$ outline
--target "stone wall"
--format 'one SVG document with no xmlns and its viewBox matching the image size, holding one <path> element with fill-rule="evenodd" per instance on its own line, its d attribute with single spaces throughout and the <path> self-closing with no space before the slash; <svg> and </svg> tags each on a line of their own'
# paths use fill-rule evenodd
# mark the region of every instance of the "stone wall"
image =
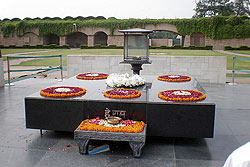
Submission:
<svg viewBox="0 0 250 167">
<path fill-rule="evenodd" d="M 3 65 L 3 58 L 0 58 L 0 87 L 3 87 L 4 85 L 4 78 Z"/>
<path fill-rule="evenodd" d="M 226 65 L 227 61 L 225 56 L 151 56 L 152 64 L 150 65 L 143 65 L 141 73 L 143 75 L 156 75 L 177 74 L 181 74 L 190 75 L 196 78 L 199 82 L 204 83 L 214 83 L 221 84 L 225 83 L 226 79 Z M 127 64 L 118 64 L 123 60 L 123 56 L 113 55 L 107 55 L 109 56 L 101 55 L 68 55 L 68 77 L 71 77 L 75 75 L 80 73 L 91 72 L 116 73 L 128 73 L 132 75 L 131 66 Z"/>
<path fill-rule="evenodd" d="M 224 50 L 224 46 L 230 46 L 235 47 L 244 46 L 242 45 L 250 47 L 250 38 L 236 39 L 225 39 L 213 40 L 209 38 L 206 37 L 205 45 L 209 45 L 213 46 L 213 49 L 216 50 Z"/>
<path fill-rule="evenodd" d="M 102 32 L 108 35 L 107 43 L 109 45 L 113 45 L 122 46 L 124 41 L 123 37 L 123 33 L 118 32 L 118 29 L 115 29 L 113 34 L 110 34 L 110 29 L 106 28 L 98 27 L 84 27 L 82 28 L 78 28 L 78 32 L 82 32 L 88 36 L 88 40 L 87 43 L 90 47 L 94 45 L 94 35 L 98 32 Z M 0 30 L 0 45 L 22 45 L 27 44 L 32 45 L 43 44 L 43 37 L 38 36 L 38 29 L 34 29 L 29 32 L 25 33 L 22 37 L 17 37 L 14 33 L 14 36 L 3 38 L 3 34 Z M 250 38 L 240 39 L 227 39 L 213 40 L 207 37 L 205 37 L 205 44 L 203 37 L 199 39 L 197 37 L 196 40 L 198 40 L 198 45 L 212 45 L 214 50 L 223 50 L 225 45 L 228 45 L 234 47 L 238 47 L 242 45 L 245 45 L 250 47 Z M 173 32 L 178 34 L 178 32 L 176 26 L 171 24 L 161 23 L 162 24 L 152 25 L 145 25 L 145 29 L 153 30 L 158 31 L 166 31 Z M 192 37 L 192 35 L 190 38 L 190 35 L 186 35 L 183 42 L 184 46 L 188 46 L 196 43 Z M 60 44 L 61 45 L 66 44 L 66 40 L 64 35 L 64 37 L 60 37 L 59 45 Z M 160 46 L 164 44 L 160 43 L 159 44 L 155 44 L 152 46 Z"/>
<path fill-rule="evenodd" d="M 167 39 L 151 39 L 151 46 L 163 46 L 161 45 L 169 46 L 169 40 Z"/>
</svg>

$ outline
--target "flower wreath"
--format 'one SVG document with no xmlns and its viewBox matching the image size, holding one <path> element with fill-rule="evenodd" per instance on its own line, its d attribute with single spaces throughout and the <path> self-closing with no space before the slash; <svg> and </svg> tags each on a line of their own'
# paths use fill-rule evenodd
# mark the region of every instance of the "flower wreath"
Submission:
<svg viewBox="0 0 250 167">
<path fill-rule="evenodd" d="M 195 90 L 165 90 L 167 91 L 162 91 L 158 93 L 158 97 L 164 100 L 171 101 L 187 102 L 190 101 L 197 101 L 204 100 L 206 97 L 206 95 L 202 92 Z"/>
<path fill-rule="evenodd" d="M 175 75 L 161 75 L 163 76 L 158 76 L 158 80 L 170 82 L 181 82 L 190 81 L 191 79 L 191 77 L 189 76 Z"/>
<path fill-rule="evenodd" d="M 81 123 L 78 127 L 79 130 L 96 131 L 110 132 L 114 132 L 133 133 L 137 133 L 142 132 L 145 126 L 145 123 L 142 121 L 124 120 L 122 120 L 119 124 L 115 125 L 108 124 L 107 121 L 98 117 L 94 119 L 87 119 L 81 122 Z"/>
<path fill-rule="evenodd" d="M 104 96 L 111 98 L 135 98 L 141 96 L 141 92 L 137 90 L 133 89 L 126 89 L 122 88 L 118 88 L 116 89 L 109 90 L 105 92 L 104 91 Z"/>
<path fill-rule="evenodd" d="M 95 80 L 106 79 L 109 75 L 108 74 L 100 73 L 81 73 L 83 74 L 79 74 L 75 77 L 78 79 L 89 80 Z"/>
<path fill-rule="evenodd" d="M 51 97 L 67 97 L 78 96 L 86 93 L 86 89 L 78 87 L 61 86 L 59 87 L 51 87 L 44 89 L 41 90 L 40 93 L 42 96 Z"/>
</svg>

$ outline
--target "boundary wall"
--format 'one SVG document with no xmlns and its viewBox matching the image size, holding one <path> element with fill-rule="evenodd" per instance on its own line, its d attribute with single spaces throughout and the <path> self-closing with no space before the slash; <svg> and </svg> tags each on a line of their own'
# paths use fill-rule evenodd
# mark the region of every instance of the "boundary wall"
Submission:
<svg viewBox="0 0 250 167">
<path fill-rule="evenodd" d="M 143 70 L 141 72 L 142 75 L 158 75 L 177 74 L 190 75 L 194 77 L 201 83 L 207 83 L 224 84 L 226 81 L 226 65 L 227 63 L 226 56 L 151 56 L 150 59 L 153 62 L 150 65 L 146 64 L 142 66 Z M 67 55 L 68 63 L 67 67 L 68 73 L 68 77 L 71 77 L 80 73 L 92 72 L 113 73 L 127 73 L 132 74 L 131 65 L 127 64 L 119 64 L 123 59 L 123 55 Z"/>
</svg>

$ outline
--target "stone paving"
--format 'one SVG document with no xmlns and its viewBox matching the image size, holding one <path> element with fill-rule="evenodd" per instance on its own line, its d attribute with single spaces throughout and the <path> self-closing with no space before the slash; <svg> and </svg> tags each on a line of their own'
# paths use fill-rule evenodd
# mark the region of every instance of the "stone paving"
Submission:
<svg viewBox="0 0 250 167">
<path fill-rule="evenodd" d="M 79 154 L 77 146 L 73 138 L 73 133 L 58 132 L 52 131 L 43 131 L 43 135 L 41 138 L 39 130 L 29 129 L 25 129 L 25 120 L 24 97 L 39 91 L 41 89 L 57 83 L 55 79 L 33 79 L 29 79 L 15 82 L 15 86 L 0 88 L 0 167 L 44 167 L 48 166 L 53 167 L 77 167 L 81 166 L 85 167 L 101 167 L 105 166 L 118 167 L 116 166 L 141 167 L 161 166 L 168 167 L 221 167 L 229 154 L 237 148 L 250 140 L 250 105 L 249 100 L 250 84 L 239 84 L 235 86 L 224 84 L 217 85 L 213 84 L 202 84 L 208 95 L 213 99 L 216 104 L 215 131 L 214 138 L 195 139 L 187 138 L 147 138 L 145 147 L 143 148 L 141 158 L 133 158 L 131 150 L 127 142 L 93 142 L 90 147 L 95 147 L 105 144 L 110 144 L 111 151 L 106 152 L 95 155 L 83 155 Z"/>
</svg>

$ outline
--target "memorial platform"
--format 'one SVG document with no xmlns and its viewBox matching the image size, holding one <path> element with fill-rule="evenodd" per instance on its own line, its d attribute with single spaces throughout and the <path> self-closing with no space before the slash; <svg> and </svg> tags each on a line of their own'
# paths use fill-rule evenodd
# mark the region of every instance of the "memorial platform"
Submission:
<svg viewBox="0 0 250 167">
<path fill-rule="evenodd" d="M 214 127 L 215 105 L 207 95 L 206 100 L 195 102 L 172 102 L 163 100 L 158 97 L 158 92 L 171 89 L 179 89 L 198 90 L 206 93 L 197 81 L 193 78 L 188 82 L 182 82 L 178 83 L 159 81 L 156 76 L 142 76 L 146 81 L 146 85 L 136 88 L 142 93 L 140 97 L 131 99 L 113 99 L 105 97 L 103 94 L 106 90 L 112 89 L 105 84 L 106 80 L 80 80 L 75 77 L 70 78 L 52 86 L 73 86 L 85 88 L 87 91 L 85 95 L 76 97 L 64 98 L 51 98 L 41 96 L 39 92 L 33 94 L 25 97 L 25 106 L 26 128 L 72 132 L 75 130 L 82 120 L 99 116 L 104 116 L 105 109 L 126 111 L 126 118 L 136 120 L 147 122 L 147 136 L 174 137 L 210 138 L 212 138 L 214 134 Z"/>
</svg>

